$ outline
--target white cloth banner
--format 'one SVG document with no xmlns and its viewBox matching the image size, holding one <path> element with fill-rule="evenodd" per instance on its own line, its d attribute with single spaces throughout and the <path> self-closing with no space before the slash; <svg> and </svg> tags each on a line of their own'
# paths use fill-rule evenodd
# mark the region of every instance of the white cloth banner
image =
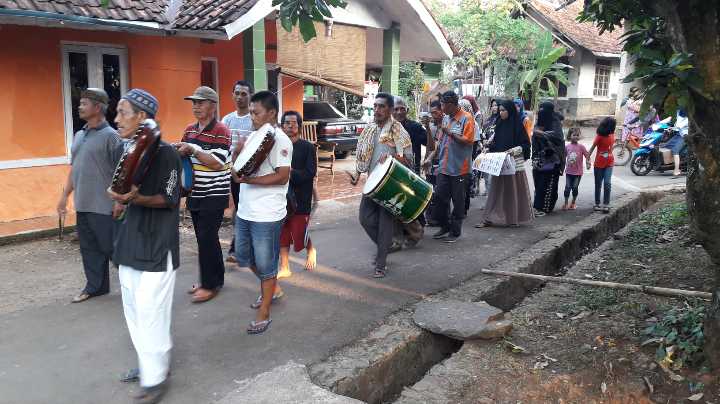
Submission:
<svg viewBox="0 0 720 404">
<path fill-rule="evenodd" d="M 487 153 L 481 154 L 473 161 L 473 169 L 490 174 L 494 176 L 505 175 L 514 175 L 516 171 L 515 168 L 515 160 L 507 153 L 501 152 L 499 153 Z"/>
</svg>

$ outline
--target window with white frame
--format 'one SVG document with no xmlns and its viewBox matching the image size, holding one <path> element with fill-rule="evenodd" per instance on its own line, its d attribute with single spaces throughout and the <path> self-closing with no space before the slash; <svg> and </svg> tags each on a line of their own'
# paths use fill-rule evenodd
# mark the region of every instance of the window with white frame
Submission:
<svg viewBox="0 0 720 404">
<path fill-rule="evenodd" d="M 65 125 L 67 153 L 69 157 L 74 134 L 86 123 L 78 117 L 78 109 L 81 92 L 88 87 L 101 88 L 107 92 L 110 101 L 106 118 L 113 127 L 117 104 L 122 94 L 127 91 L 128 81 L 127 52 L 125 48 L 106 45 L 84 44 L 63 44 L 62 48 L 63 64 L 63 91 L 65 114 Z"/>
<path fill-rule="evenodd" d="M 611 70 L 611 66 L 610 61 L 601 59 L 596 59 L 595 72 L 594 88 L 593 95 L 596 97 L 609 97 L 609 87 Z"/>
</svg>

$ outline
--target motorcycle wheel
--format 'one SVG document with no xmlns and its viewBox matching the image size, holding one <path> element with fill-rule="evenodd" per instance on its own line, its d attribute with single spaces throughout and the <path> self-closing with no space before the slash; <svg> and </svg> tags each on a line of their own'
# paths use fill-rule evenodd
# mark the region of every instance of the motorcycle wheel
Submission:
<svg viewBox="0 0 720 404">
<path fill-rule="evenodd" d="M 644 176 L 650 173 L 652 169 L 652 164 L 650 159 L 648 155 L 636 155 L 632 157 L 630 164 L 631 164 L 630 168 L 633 173 L 638 176 Z"/>
<path fill-rule="evenodd" d="M 632 157 L 633 152 L 629 148 L 624 146 L 621 144 L 615 144 L 612 149 L 612 153 L 614 157 L 614 166 L 624 166 L 628 164 Z"/>
</svg>

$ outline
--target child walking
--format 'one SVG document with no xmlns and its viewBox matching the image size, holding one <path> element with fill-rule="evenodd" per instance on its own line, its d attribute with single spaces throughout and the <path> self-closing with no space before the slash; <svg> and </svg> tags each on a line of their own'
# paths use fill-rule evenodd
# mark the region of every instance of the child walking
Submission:
<svg viewBox="0 0 720 404">
<path fill-rule="evenodd" d="M 571 141 L 566 146 L 566 183 L 564 191 L 564 203 L 561 210 L 576 210 L 576 202 L 578 194 L 578 187 L 583 174 L 584 162 L 585 160 L 589 166 L 590 155 L 585 146 L 578 143 L 580 137 L 581 131 L 579 127 L 573 127 L 568 132 L 567 138 Z M 572 202 L 568 204 L 569 198 L 572 192 Z"/>
<path fill-rule="evenodd" d="M 614 157 L 611 151 L 615 141 L 614 133 L 616 128 L 616 119 L 609 117 L 605 117 L 601 122 L 597 130 L 597 135 L 590 150 L 590 155 L 597 147 L 597 152 L 594 163 L 595 193 L 595 203 L 594 210 L 609 214 L 610 208 L 610 202 L 611 182 L 612 172 L 614 164 Z M 601 204 L 601 188 L 603 192 L 602 207 Z"/>
</svg>

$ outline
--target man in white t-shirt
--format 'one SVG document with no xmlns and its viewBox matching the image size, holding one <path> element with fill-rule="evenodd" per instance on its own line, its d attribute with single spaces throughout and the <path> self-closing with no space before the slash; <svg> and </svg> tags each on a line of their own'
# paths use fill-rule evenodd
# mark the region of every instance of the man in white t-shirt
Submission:
<svg viewBox="0 0 720 404">
<path fill-rule="evenodd" d="M 261 91 L 252 96 L 250 103 L 250 113 L 255 131 L 250 136 L 245 144 L 250 144 L 256 136 L 265 136 L 268 131 L 274 132 L 275 143 L 267 157 L 253 175 L 239 177 L 235 170 L 232 171 L 233 179 L 240 184 L 237 213 L 235 225 L 235 253 L 238 265 L 250 268 L 261 281 L 261 294 L 250 307 L 257 309 L 256 319 L 251 322 L 247 330 L 249 334 L 258 334 L 266 331 L 271 322 L 270 313 L 270 304 L 282 297 L 283 293 L 277 284 L 277 279 L 281 228 L 287 212 L 287 197 L 293 148 L 291 140 L 281 129 L 276 127 L 279 108 L 278 98 L 272 93 L 267 91 Z"/>
<path fill-rule="evenodd" d="M 222 119 L 222 123 L 226 125 L 230 130 L 231 134 L 231 145 L 230 147 L 231 161 L 235 161 L 241 147 L 247 138 L 253 131 L 252 121 L 250 117 L 249 106 L 251 97 L 254 93 L 254 88 L 251 82 L 241 80 L 234 83 L 232 96 L 236 106 L 236 110 L 226 115 Z M 240 184 L 233 181 L 231 184 L 231 194 L 235 209 L 237 213 L 238 199 L 238 195 Z M 234 237 L 233 237 L 226 261 L 232 263 L 236 262 L 234 254 Z"/>
</svg>

